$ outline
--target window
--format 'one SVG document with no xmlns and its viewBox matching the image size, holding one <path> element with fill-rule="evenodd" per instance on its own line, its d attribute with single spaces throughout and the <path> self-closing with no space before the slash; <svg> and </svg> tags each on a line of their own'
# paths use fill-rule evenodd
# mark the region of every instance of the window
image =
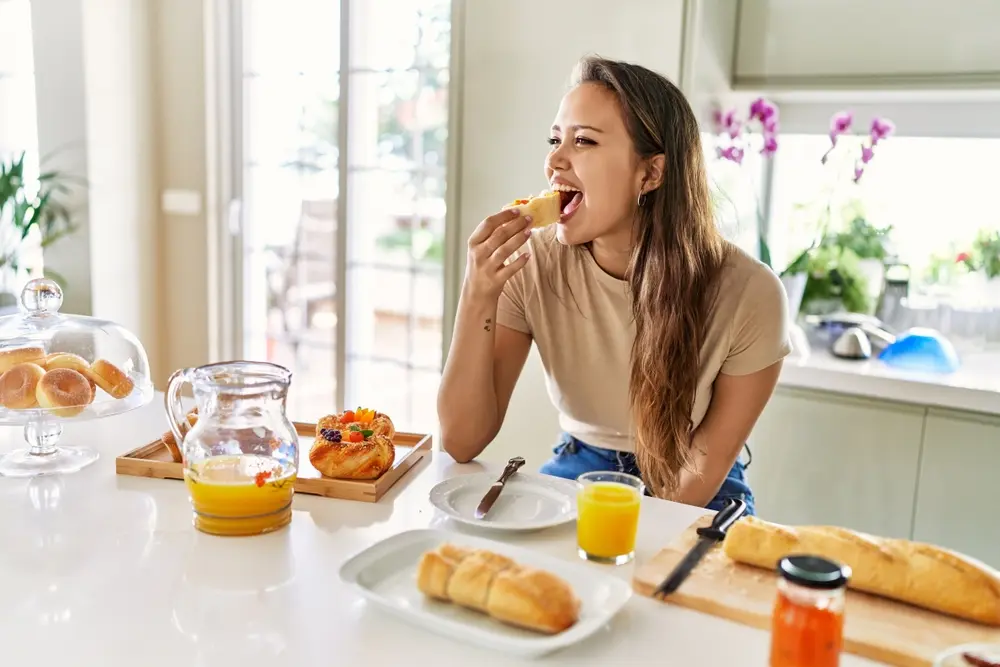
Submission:
<svg viewBox="0 0 1000 667">
<path fill-rule="evenodd" d="M 1000 139 L 950 138 L 893 136 L 877 146 L 875 156 L 857 185 L 853 184 L 852 161 L 820 163 L 831 142 L 827 135 L 782 135 L 781 147 L 775 159 L 773 194 L 769 238 L 776 268 L 782 268 L 815 238 L 827 203 L 832 201 L 833 221 L 846 222 L 839 210 L 858 211 L 876 227 L 891 226 L 890 251 L 910 267 L 913 284 L 918 290 L 930 289 L 934 283 L 948 280 L 947 271 L 940 272 L 941 267 L 953 267 L 958 253 L 968 249 L 980 228 L 1000 229 L 1000 216 L 991 205 L 991 197 L 1000 180 L 1000 166 L 995 159 Z"/>
<path fill-rule="evenodd" d="M 446 0 L 348 0 L 349 25 L 341 26 L 341 3 L 336 0 L 299 0 L 290 4 L 266 0 L 243 0 L 237 4 L 242 48 L 239 160 L 242 198 L 241 311 L 243 357 L 278 362 L 294 371 L 288 409 L 292 419 L 311 421 L 339 407 L 369 406 L 390 414 L 403 431 L 432 428 L 442 357 L 445 198 L 450 54 L 450 2 Z M 342 40 L 346 40 L 347 63 L 341 63 Z"/>
<path fill-rule="evenodd" d="M 702 132 L 702 141 L 710 187 L 717 223 L 722 234 L 729 240 L 754 257 L 759 257 L 759 214 L 763 215 L 763 187 L 764 159 L 757 151 L 747 151 L 741 164 L 720 158 L 717 151 L 718 139 L 710 133 Z"/>
<path fill-rule="evenodd" d="M 24 171 L 29 190 L 39 174 L 34 69 L 32 46 L 31 10 L 29 0 L 0 0 L 0 164 L 8 165 L 25 152 Z M 16 250 L 21 271 L 14 273 L 6 262 L 0 269 L 0 308 L 10 306 L 11 296 L 30 275 L 40 275 L 42 268 L 42 250 L 37 228 L 33 228 L 26 239 L 20 240 L 9 220 L 9 213 L 5 213 L 5 218 L 0 221 L 0 256 L 7 257 Z"/>
</svg>

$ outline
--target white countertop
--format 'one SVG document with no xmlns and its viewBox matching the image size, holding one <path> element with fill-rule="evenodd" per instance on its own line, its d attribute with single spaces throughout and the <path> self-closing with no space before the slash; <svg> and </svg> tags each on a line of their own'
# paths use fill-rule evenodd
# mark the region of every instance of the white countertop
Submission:
<svg viewBox="0 0 1000 667">
<path fill-rule="evenodd" d="M 962 364 L 959 370 L 951 374 L 920 373 L 895 369 L 875 359 L 865 360 L 852 360 L 840 359 L 823 350 L 816 350 L 802 357 L 791 356 L 785 359 L 780 379 L 781 386 L 827 391 L 927 406 L 971 411 L 1000 416 L 1000 352 L 983 352 L 960 355 Z"/>
<path fill-rule="evenodd" d="M 0 479 L 0 652 L 3 664 L 121 667 L 332 665 L 439 666 L 514 666 L 525 662 L 423 632 L 370 606 L 337 576 L 344 559 L 381 538 L 412 528 L 437 527 L 462 530 L 434 511 L 426 498 L 430 487 L 444 477 L 481 470 L 480 464 L 459 465 L 439 452 L 407 474 L 390 494 L 374 504 L 296 495 L 291 526 L 274 534 L 247 538 L 220 538 L 199 533 L 191 526 L 191 511 L 182 482 L 115 475 L 114 456 L 155 437 L 165 429 L 161 403 L 157 399 L 148 407 L 103 421 L 66 425 L 63 442 L 98 446 L 103 456 L 97 463 L 71 476 L 28 479 Z M 541 659 L 552 665 L 766 665 L 770 634 L 635 595 L 606 629 L 582 643 Z M 644 562 L 694 520 L 703 510 L 647 498 L 642 506 L 637 559 Z M 572 525 L 514 538 L 519 545 L 578 562 Z M 1 427 L 0 450 L 21 445 L 21 428 Z M 845 654 L 842 667 L 876 664 Z M 629 581 L 634 565 L 611 570 Z M 585 565 L 606 571 L 612 566 Z"/>
</svg>

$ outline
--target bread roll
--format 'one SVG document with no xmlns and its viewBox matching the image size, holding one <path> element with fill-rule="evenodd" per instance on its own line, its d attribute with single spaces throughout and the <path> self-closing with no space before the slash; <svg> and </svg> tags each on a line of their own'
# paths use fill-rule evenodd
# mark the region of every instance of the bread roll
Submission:
<svg viewBox="0 0 1000 667">
<path fill-rule="evenodd" d="M 510 558 L 484 550 L 471 550 L 449 544 L 443 544 L 437 549 L 423 554 L 417 570 L 417 588 L 427 596 L 486 613 L 496 620 L 545 634 L 554 634 L 565 630 L 575 624 L 579 617 L 580 602 L 570 586 L 563 580 L 545 571 L 520 566 Z"/>
<path fill-rule="evenodd" d="M 516 565 L 514 561 L 504 556 L 485 551 L 476 551 L 460 561 L 450 577 L 446 590 L 448 598 L 453 602 L 462 606 L 484 612 L 487 610 L 487 598 L 494 579 L 501 572 Z"/>
<path fill-rule="evenodd" d="M 183 462 L 183 455 L 180 444 L 177 441 L 172 431 L 167 431 L 161 437 L 161 442 L 165 445 L 169 452 L 173 461 L 179 463 Z M 189 426 L 194 426 L 197 422 L 198 418 L 197 413 L 197 408 L 195 408 L 187 414 L 186 418 Z"/>
<path fill-rule="evenodd" d="M 839 527 L 825 526 L 806 526 L 790 527 L 772 523 L 750 516 L 741 519 L 729 529 L 722 549 L 731 560 L 773 570 L 781 558 L 794 553 L 806 553 L 831 559 L 850 566 L 853 572 L 848 585 L 853 589 L 904 602 L 920 607 L 995 626 L 1000 626 L 1000 573 L 982 562 L 941 547 L 900 539 L 881 538 Z"/>
</svg>

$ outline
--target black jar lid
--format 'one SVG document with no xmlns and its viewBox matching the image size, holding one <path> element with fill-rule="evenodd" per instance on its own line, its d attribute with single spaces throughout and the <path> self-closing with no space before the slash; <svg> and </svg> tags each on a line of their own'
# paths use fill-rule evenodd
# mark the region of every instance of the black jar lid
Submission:
<svg viewBox="0 0 1000 667">
<path fill-rule="evenodd" d="M 778 568 L 779 572 L 784 579 L 792 583 L 808 588 L 826 590 L 833 590 L 846 586 L 852 574 L 851 567 L 818 556 L 802 554 L 784 557 L 779 561 Z"/>
</svg>

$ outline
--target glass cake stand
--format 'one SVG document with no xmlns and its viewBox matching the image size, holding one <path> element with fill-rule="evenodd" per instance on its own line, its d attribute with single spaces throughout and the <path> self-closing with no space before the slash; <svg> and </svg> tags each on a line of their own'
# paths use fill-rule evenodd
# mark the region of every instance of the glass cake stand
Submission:
<svg viewBox="0 0 1000 667">
<path fill-rule="evenodd" d="M 64 423 L 98 419 L 120 414 L 147 404 L 154 397 L 147 355 L 141 343 L 131 332 L 112 322 L 92 317 L 59 313 L 63 298 L 59 284 L 49 279 L 36 279 L 28 282 L 20 296 L 20 313 L 0 318 L 0 425 L 21 425 L 27 446 L 0 456 L 0 476 L 25 477 L 75 472 L 96 461 L 99 455 L 96 449 L 85 445 L 67 446 L 60 443 Z"/>
</svg>

